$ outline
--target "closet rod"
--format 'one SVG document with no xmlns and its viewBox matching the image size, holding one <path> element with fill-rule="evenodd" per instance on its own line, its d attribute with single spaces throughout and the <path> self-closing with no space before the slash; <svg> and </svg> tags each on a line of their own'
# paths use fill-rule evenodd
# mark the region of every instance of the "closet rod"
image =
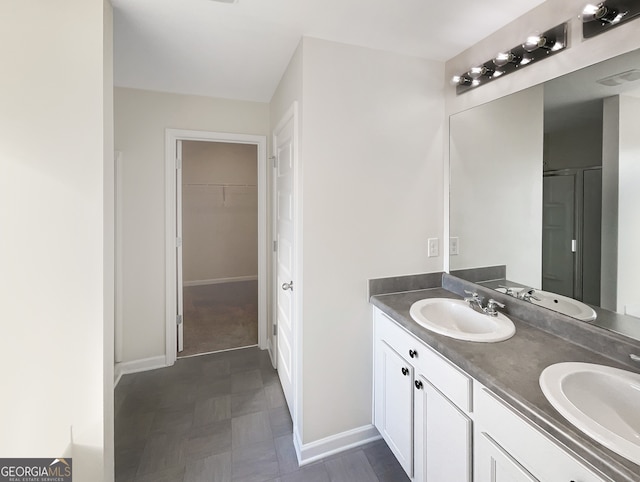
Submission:
<svg viewBox="0 0 640 482">
<path fill-rule="evenodd" d="M 257 185 L 255 184 L 235 184 L 213 183 L 185 183 L 182 185 L 187 186 L 204 186 L 225 187 L 257 187 Z"/>
</svg>

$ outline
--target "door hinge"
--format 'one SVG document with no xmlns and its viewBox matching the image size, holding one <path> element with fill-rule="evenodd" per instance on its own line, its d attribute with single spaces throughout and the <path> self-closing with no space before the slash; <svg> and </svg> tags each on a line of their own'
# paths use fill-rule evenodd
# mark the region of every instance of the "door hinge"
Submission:
<svg viewBox="0 0 640 482">
<path fill-rule="evenodd" d="M 273 327 L 273 336 L 277 336 L 277 324 L 274 324 Z"/>
<path fill-rule="evenodd" d="M 176 247 L 181 247 L 182 245 L 182 239 L 181 237 L 177 237 L 176 240 Z"/>
<path fill-rule="evenodd" d="M 273 251 L 276 252 L 277 252 L 278 245 L 278 241 L 276 240 L 274 240 L 273 243 Z"/>
<path fill-rule="evenodd" d="M 178 170 L 182 169 L 182 159 L 180 157 L 176 157 L 176 169 Z"/>
<path fill-rule="evenodd" d="M 273 168 L 277 168 L 277 156 L 270 156 L 269 159 L 272 160 L 273 164 Z"/>
<path fill-rule="evenodd" d="M 183 321 L 183 315 L 177 315 L 176 318 L 176 323 L 177 325 L 181 325 Z"/>
<path fill-rule="evenodd" d="M 571 239 L 571 252 L 574 252 L 574 254 L 577 250 L 577 240 L 573 239 L 572 241 Z"/>
</svg>

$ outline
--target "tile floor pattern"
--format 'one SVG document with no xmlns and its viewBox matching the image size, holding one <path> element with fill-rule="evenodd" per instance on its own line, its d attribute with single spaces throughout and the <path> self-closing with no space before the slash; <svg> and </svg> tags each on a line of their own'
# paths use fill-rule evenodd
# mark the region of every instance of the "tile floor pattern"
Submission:
<svg viewBox="0 0 640 482">
<path fill-rule="evenodd" d="M 254 348 L 180 359 L 173 367 L 123 376 L 115 391 L 116 482 L 185 482 L 226 481 L 267 482 L 401 482 L 409 480 L 385 443 L 381 440 L 338 454 L 302 467 L 298 466 L 292 439 L 292 424 L 276 371 L 272 368 L 267 352 Z"/>
</svg>

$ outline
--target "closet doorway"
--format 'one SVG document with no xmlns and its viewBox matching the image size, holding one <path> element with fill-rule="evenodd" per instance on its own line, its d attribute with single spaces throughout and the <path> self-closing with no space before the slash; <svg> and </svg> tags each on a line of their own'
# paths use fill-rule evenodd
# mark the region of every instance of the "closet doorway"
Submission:
<svg viewBox="0 0 640 482">
<path fill-rule="evenodd" d="M 183 298 L 183 349 L 179 356 L 186 356 L 257 345 L 258 341 L 258 209 L 257 186 L 257 146 L 250 144 L 194 141 L 182 141 L 182 264 Z"/>
<path fill-rule="evenodd" d="M 167 130 L 167 190 L 174 202 L 167 209 L 168 238 L 171 230 L 173 250 L 169 244 L 167 251 L 168 262 L 167 295 L 167 360 L 170 365 L 176 358 L 257 345 L 266 345 L 266 220 L 265 137 L 172 130 Z M 170 159 L 175 154 L 172 171 Z"/>
</svg>

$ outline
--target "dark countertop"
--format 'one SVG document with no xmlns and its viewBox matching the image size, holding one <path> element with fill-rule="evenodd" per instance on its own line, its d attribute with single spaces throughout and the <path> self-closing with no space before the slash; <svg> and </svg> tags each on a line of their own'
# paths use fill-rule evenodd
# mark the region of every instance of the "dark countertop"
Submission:
<svg viewBox="0 0 640 482">
<path fill-rule="evenodd" d="M 595 468 L 615 482 L 640 481 L 640 467 L 608 449 L 581 432 L 560 415 L 547 400 L 539 386 L 539 377 L 542 370 L 551 364 L 568 361 L 595 363 L 630 370 L 627 366 L 539 329 L 509 314 L 516 327 L 516 334 L 508 340 L 495 343 L 479 343 L 456 340 L 427 330 L 412 320 L 409 314 L 410 306 L 419 299 L 438 297 L 461 299 L 456 294 L 441 288 L 429 289 L 371 296 L 371 303 L 389 316 L 400 326 L 439 352 L 465 372 L 491 390 L 525 418 L 555 439 L 578 459 Z"/>
</svg>

